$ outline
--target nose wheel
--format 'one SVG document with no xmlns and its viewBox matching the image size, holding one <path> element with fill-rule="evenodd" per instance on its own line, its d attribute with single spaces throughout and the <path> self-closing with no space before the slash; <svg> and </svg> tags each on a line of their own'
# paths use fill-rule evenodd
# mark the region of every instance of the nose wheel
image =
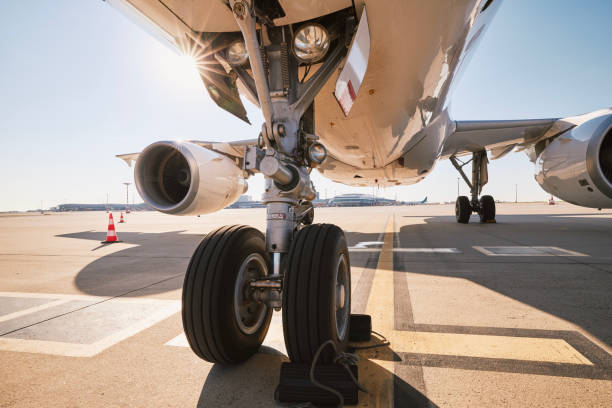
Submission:
<svg viewBox="0 0 612 408">
<path fill-rule="evenodd" d="M 182 317 L 185 334 L 191 348 L 200 358 L 213 363 L 230 364 L 242 362 L 256 353 L 264 339 L 270 323 L 272 311 L 265 303 L 255 301 L 249 295 L 249 284 L 254 280 L 265 278 L 268 274 L 268 255 L 263 234 L 254 228 L 236 225 L 223 227 L 208 234 L 203 240 L 194 253 L 188 267 L 183 286 L 182 305 Z"/>
<path fill-rule="evenodd" d="M 314 224 L 301 229 L 294 239 L 289 253 L 283 293 L 283 323 L 285 342 L 290 359 L 294 362 L 310 363 L 321 345 L 328 340 L 333 340 L 339 351 L 344 350 L 348 344 L 351 300 L 350 265 L 348 251 L 344 234 L 338 226 L 326 224 Z M 328 362 L 333 358 L 332 351 L 328 346 L 321 355 L 321 361 Z"/>
</svg>

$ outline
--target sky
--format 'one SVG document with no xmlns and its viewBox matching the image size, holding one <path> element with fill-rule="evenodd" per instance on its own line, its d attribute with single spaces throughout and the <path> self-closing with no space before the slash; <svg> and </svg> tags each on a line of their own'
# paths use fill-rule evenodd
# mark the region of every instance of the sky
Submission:
<svg viewBox="0 0 612 408">
<path fill-rule="evenodd" d="M 47 208 L 63 203 L 103 203 L 109 194 L 110 202 L 125 202 L 125 182 L 133 182 L 133 171 L 114 154 L 137 152 L 157 140 L 195 139 L 227 141 L 256 137 L 262 118 L 256 107 L 246 104 L 253 125 L 249 126 L 220 109 L 210 100 L 193 65 L 187 59 L 176 54 L 101 0 L 0 0 L 0 211 L 36 209 Z M 609 42 L 612 37 L 612 2 L 605 0 L 574 1 L 564 0 L 505 0 L 452 95 L 451 114 L 454 119 L 472 120 L 565 117 L 612 106 L 612 52 Z M 457 172 L 448 161 L 440 161 L 430 177 L 415 185 L 383 189 L 353 188 L 333 183 L 315 174 L 313 180 L 322 197 L 351 192 L 369 193 L 404 200 L 454 201 L 457 195 Z M 516 185 L 519 201 L 546 200 L 548 196 L 533 179 L 534 167 L 523 153 L 513 153 L 489 164 L 489 183 L 482 192 L 501 200 L 514 200 Z M 249 194 L 258 199 L 263 189 L 262 177 L 249 178 Z M 130 201 L 140 202 L 135 189 L 130 186 Z M 461 181 L 460 194 L 468 194 L 468 187 Z"/>
</svg>

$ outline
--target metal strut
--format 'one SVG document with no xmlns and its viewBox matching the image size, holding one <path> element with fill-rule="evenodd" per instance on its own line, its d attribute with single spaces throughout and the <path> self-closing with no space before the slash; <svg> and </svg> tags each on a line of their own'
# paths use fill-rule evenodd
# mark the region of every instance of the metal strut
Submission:
<svg viewBox="0 0 612 408">
<path fill-rule="evenodd" d="M 281 305 L 278 285 L 284 276 L 284 260 L 289 251 L 291 242 L 300 225 L 312 222 L 312 201 L 317 197 L 309 175 L 312 163 L 306 154 L 317 139 L 307 137 L 302 124 L 302 117 L 312 104 L 317 93 L 334 72 L 345 54 L 347 41 L 341 38 L 316 73 L 304 84 L 299 84 L 299 62 L 289 51 L 289 46 L 292 42 L 291 34 L 287 27 L 273 27 L 264 16 L 259 15 L 251 0 L 230 0 L 231 9 L 245 42 L 253 78 L 249 79 L 246 70 L 239 71 L 252 90 L 256 92 L 265 120 L 259 146 L 250 146 L 245 149 L 244 170 L 250 173 L 261 172 L 265 178 L 265 192 L 262 199 L 267 208 L 266 247 L 272 261 L 272 273 L 268 275 L 266 282 L 252 282 L 253 291 L 261 301 L 265 301 L 269 306 L 277 308 Z"/>
<path fill-rule="evenodd" d="M 487 166 L 488 162 L 486 150 L 481 150 L 472 154 L 472 158 L 466 162 L 462 162 L 455 156 L 451 156 L 449 159 L 470 189 L 472 210 L 475 212 L 479 211 L 480 204 L 478 199 L 483 187 L 488 182 L 488 177 Z M 471 162 L 472 164 L 472 180 L 470 181 L 463 170 L 463 167 Z"/>
</svg>

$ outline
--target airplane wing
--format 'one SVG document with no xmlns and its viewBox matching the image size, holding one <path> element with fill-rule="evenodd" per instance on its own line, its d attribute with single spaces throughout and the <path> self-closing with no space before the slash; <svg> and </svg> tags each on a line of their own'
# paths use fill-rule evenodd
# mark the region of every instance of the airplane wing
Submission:
<svg viewBox="0 0 612 408">
<path fill-rule="evenodd" d="M 242 162 L 244 155 L 244 148 L 247 146 L 255 146 L 257 143 L 257 139 L 248 139 L 244 140 L 227 142 L 222 142 L 189 140 L 188 142 L 193 143 L 228 157 L 232 159 L 236 159 Z M 140 153 L 130 153 L 128 154 L 124 154 L 116 155 L 116 157 L 123 160 L 131 167 L 133 162 L 137 160 Z"/>
<path fill-rule="evenodd" d="M 536 143 L 540 140 L 551 137 L 567 129 L 555 127 L 556 119 L 538 119 L 534 120 L 469 121 L 455 121 L 455 132 L 449 136 L 444 146 L 441 157 L 460 156 L 484 150 L 491 150 L 491 158 L 496 159 L 502 157 L 518 146 L 526 146 Z"/>
<path fill-rule="evenodd" d="M 455 121 L 455 130 L 447 139 L 442 150 L 441 158 L 448 158 L 452 156 L 460 156 L 484 150 L 490 151 L 490 158 L 494 160 L 502 157 L 513 150 L 517 151 L 526 150 L 531 160 L 535 161 L 538 143 L 554 137 L 593 118 L 605 113 L 609 113 L 610 109 L 605 109 L 586 114 L 572 117 L 562 118 L 515 120 Z"/>
</svg>

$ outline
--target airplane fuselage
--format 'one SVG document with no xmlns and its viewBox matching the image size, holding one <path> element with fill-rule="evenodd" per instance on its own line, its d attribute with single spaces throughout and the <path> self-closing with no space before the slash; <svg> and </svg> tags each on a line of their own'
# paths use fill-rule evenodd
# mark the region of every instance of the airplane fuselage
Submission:
<svg viewBox="0 0 612 408">
<path fill-rule="evenodd" d="M 381 184 L 410 184 L 420 181 L 430 172 L 438 159 L 445 139 L 453 130 L 454 123 L 449 119 L 447 111 L 450 91 L 487 26 L 500 2 L 493 2 L 481 12 L 486 2 L 465 0 L 457 2 L 418 1 L 366 2 L 371 41 L 369 64 L 361 87 L 349 116 L 345 117 L 333 95 L 334 76 L 315 100 L 315 120 L 316 132 L 332 155 L 347 165 L 336 164 L 328 172 L 323 165 L 323 173 L 332 179 L 353 185 L 368 184 L 374 179 Z"/>
</svg>

